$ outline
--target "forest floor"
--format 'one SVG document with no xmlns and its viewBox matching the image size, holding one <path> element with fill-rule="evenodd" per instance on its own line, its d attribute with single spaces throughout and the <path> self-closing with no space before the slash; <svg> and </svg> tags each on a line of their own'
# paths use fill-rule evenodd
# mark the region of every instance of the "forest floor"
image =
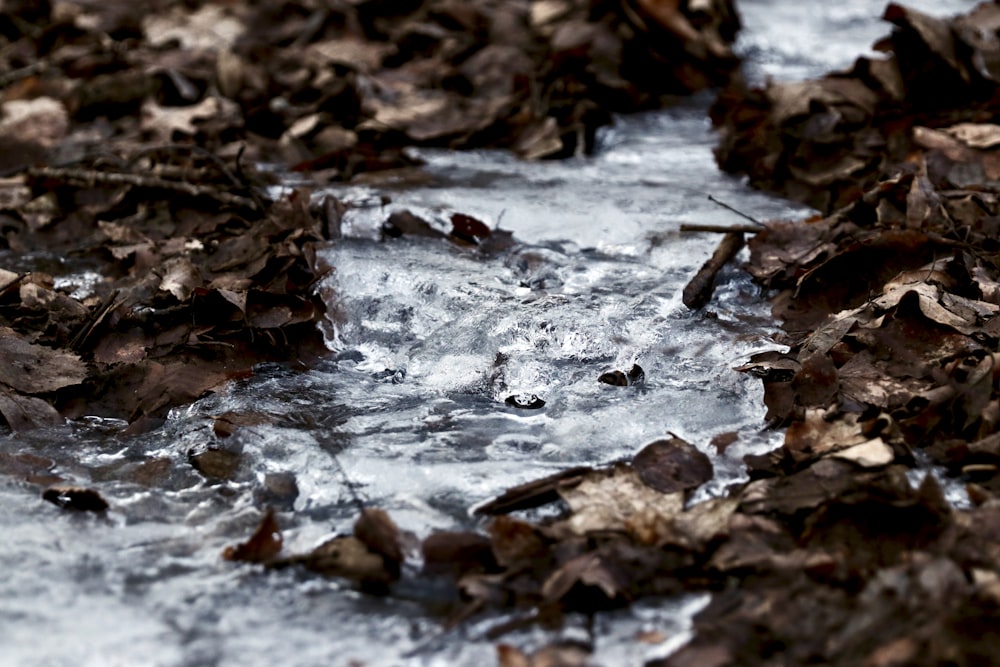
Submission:
<svg viewBox="0 0 1000 667">
<path fill-rule="evenodd" d="M 769 221 L 750 239 L 749 273 L 771 291 L 789 352 L 761 354 L 739 369 L 762 378 L 770 425 L 786 430 L 782 448 L 747 461 L 750 479 L 721 497 L 690 504 L 687 498 L 714 474 L 709 457 L 678 437 L 649 443 L 630 460 L 607 468 L 577 468 L 512 489 L 476 511 L 493 517 L 482 532 L 438 532 L 420 541 L 424 577 L 453 582 L 452 624 L 490 608 L 523 608 L 523 617 L 496 632 L 628 604 L 641 596 L 712 590 L 712 602 L 696 617 L 694 639 L 660 665 L 959 665 L 995 663 L 994 627 L 1000 616 L 1000 310 L 1000 125 L 1000 7 L 988 3 L 955 20 L 935 19 L 893 4 L 885 11 L 894 33 L 880 44 L 884 59 L 860 58 L 852 69 L 812 81 L 747 89 L 730 46 L 740 25 L 732 2 L 556 0 L 496 3 L 417 0 L 394 4 L 391 16 L 378 0 L 337 3 L 295 0 L 279 4 L 159 1 L 150 3 L 9 2 L 0 14 L 0 353 L 0 416 L 17 433 L 89 414 L 127 420 L 126 434 L 156 429 L 170 408 L 185 404 L 270 360 L 306 366 L 326 351 L 317 326 L 327 310 L 314 288 L 327 271 L 316 249 L 338 238 L 346 203 L 301 189 L 276 199 L 267 196 L 276 179 L 258 165 L 278 162 L 320 184 L 336 180 L 400 178 L 419 166 L 407 146 L 504 147 L 529 160 L 590 152 L 596 130 L 618 113 L 658 108 L 694 90 L 721 88 L 711 115 L 720 132 L 719 164 L 766 190 L 810 204 L 824 213 L 807 222 Z M 248 541 L 225 550 L 224 558 L 347 577 L 372 594 L 391 594 L 406 555 L 400 532 L 385 511 L 362 510 L 353 531 L 304 554 L 283 554 L 279 517 L 269 511 Z M 385 236 L 426 235 L 496 253 L 517 242 L 471 217 L 455 213 L 444 231 L 411 214 L 396 213 L 382 226 Z M 531 655 L 501 644 L 502 665 L 587 664 L 586 647 L 554 644 Z M 909 473 L 932 463 L 967 485 L 969 507 L 954 508 L 930 473 L 914 488 Z M 107 505 L 96 490 L 56 486 L 43 497 L 70 509 L 102 511 Z M 66 258 L 101 276 L 86 288 L 57 281 Z M 565 505 L 557 519 L 530 522 L 509 513 L 554 502 Z M 0 451 L 0 472 L 19 475 L 33 462 Z M 601 380 L 625 385 L 641 376 L 638 367 Z M 221 438 L 242 426 L 232 414 L 216 424 Z"/>
</svg>

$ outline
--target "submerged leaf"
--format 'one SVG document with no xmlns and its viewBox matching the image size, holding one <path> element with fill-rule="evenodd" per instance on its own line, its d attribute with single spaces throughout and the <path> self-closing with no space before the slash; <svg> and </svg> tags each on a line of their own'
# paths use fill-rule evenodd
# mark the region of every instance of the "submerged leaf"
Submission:
<svg viewBox="0 0 1000 667">
<path fill-rule="evenodd" d="M 246 542 L 233 546 L 226 547 L 222 554 L 224 560 L 258 563 L 268 563 L 272 561 L 280 554 L 283 543 L 283 538 L 273 509 L 269 509 L 253 534 Z"/>
</svg>

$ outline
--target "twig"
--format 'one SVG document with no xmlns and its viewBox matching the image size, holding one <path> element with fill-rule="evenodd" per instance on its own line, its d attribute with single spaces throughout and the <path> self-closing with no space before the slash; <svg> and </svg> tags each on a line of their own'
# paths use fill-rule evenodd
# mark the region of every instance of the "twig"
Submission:
<svg viewBox="0 0 1000 667">
<path fill-rule="evenodd" d="M 554 501 L 559 498 L 558 492 L 560 488 L 564 489 L 570 486 L 576 486 L 588 472 L 592 472 L 593 468 L 586 466 L 579 466 L 536 480 L 508 489 L 501 495 L 475 508 L 473 513 L 477 515 L 492 515 L 505 514 L 517 510 L 534 508 Z"/>
<path fill-rule="evenodd" d="M 680 232 L 701 232 L 724 233 L 738 232 L 743 233 L 756 233 L 762 230 L 757 226 L 741 224 L 733 225 L 711 225 L 703 224 L 683 223 L 680 227 Z"/>
<path fill-rule="evenodd" d="M 763 223 L 751 216 L 717 199 L 713 195 L 708 195 L 708 200 L 748 220 L 759 227 L 764 227 Z"/>
<path fill-rule="evenodd" d="M 725 235 L 710 259 L 705 263 L 683 290 L 682 300 L 685 306 L 692 310 L 700 308 L 709 302 L 714 291 L 716 274 L 737 254 L 744 244 L 743 234 L 739 232 L 730 232 Z"/>
<path fill-rule="evenodd" d="M 353 481 L 347 473 L 338 456 L 327 449 L 327 452 L 342 478 L 343 482 L 349 492 L 352 501 L 357 511 L 359 516 L 364 513 L 366 506 L 358 493 Z"/>
<path fill-rule="evenodd" d="M 91 337 L 94 332 L 101 324 L 110 312 L 120 304 L 118 298 L 120 290 L 116 289 L 104 299 L 91 316 L 80 328 L 72 338 L 69 345 L 70 349 L 79 352 Z"/>
<path fill-rule="evenodd" d="M 251 199 L 221 191 L 215 186 L 206 186 L 142 175 L 112 172 L 103 172 L 85 169 L 40 167 L 33 167 L 25 171 L 28 178 L 51 179 L 70 185 L 85 187 L 93 187 L 98 185 L 126 186 L 173 191 L 194 197 L 201 196 L 210 197 L 224 204 L 248 208 L 256 208 L 256 203 Z"/>
<path fill-rule="evenodd" d="M 442 624 L 440 628 L 413 648 L 404 653 L 402 657 L 408 659 L 413 658 L 428 650 L 433 648 L 435 644 L 443 640 L 453 631 L 470 618 L 477 614 L 485 608 L 485 602 L 480 598 L 467 603 L 457 612 L 448 617 Z"/>
<path fill-rule="evenodd" d="M 0 88 L 4 88 L 17 81 L 26 78 L 45 72 L 49 66 L 47 62 L 43 61 L 37 61 L 23 67 L 9 71 L 0 75 Z"/>
<path fill-rule="evenodd" d="M 246 148 L 245 144 L 241 145 L 235 160 L 237 173 L 232 172 L 222 159 L 214 153 L 202 147 L 189 144 L 167 144 L 151 147 L 138 153 L 129 160 L 130 165 L 134 164 L 142 156 L 153 154 L 159 151 L 168 151 L 172 152 L 183 151 L 208 159 L 225 178 L 236 188 L 247 191 L 254 202 L 259 212 L 263 212 L 266 207 L 253 186 L 249 184 L 244 176 L 240 160 Z"/>
</svg>

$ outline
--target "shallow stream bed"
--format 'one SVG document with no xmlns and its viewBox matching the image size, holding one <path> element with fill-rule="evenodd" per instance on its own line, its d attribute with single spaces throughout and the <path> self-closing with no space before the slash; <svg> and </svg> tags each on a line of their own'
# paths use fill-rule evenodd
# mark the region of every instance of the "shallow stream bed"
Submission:
<svg viewBox="0 0 1000 667">
<path fill-rule="evenodd" d="M 426 152 L 428 181 L 418 187 L 340 188 L 332 193 L 363 204 L 345 222 L 345 237 L 325 252 L 335 272 L 323 287 L 335 307 L 327 331 L 332 356 L 308 373 L 273 367 L 172 415 L 164 429 L 132 439 L 114 435 L 122 425 L 95 420 L 28 436 L 0 435 L 0 452 L 50 457 L 62 479 L 99 489 L 113 507 L 104 519 L 68 513 L 40 500 L 37 486 L 0 476 L 0 564 L 0 663 L 29 666 L 191 665 L 492 664 L 496 648 L 484 633 L 504 618 L 494 615 L 444 633 L 422 604 L 435 592 L 403 585 L 397 595 L 379 599 L 357 593 L 344 583 L 293 571 L 270 572 L 221 560 L 220 551 L 251 533 L 265 504 L 278 505 L 287 552 L 304 552 L 333 533 L 350 531 L 360 501 L 387 510 L 402 529 L 423 537 L 433 530 L 476 527 L 470 508 L 513 485 L 575 465 L 594 465 L 628 457 L 651 440 L 672 431 L 711 455 L 717 476 L 700 494 L 717 494 L 743 477 L 742 456 L 776 447 L 782 434 L 765 430 L 759 382 L 731 370 L 753 352 L 772 348 L 773 323 L 763 296 L 735 266 L 722 272 L 716 296 L 705 310 L 690 313 L 681 303 L 680 291 L 719 241 L 711 234 L 680 234 L 683 222 L 730 224 L 744 221 L 708 200 L 709 194 L 759 219 L 804 216 L 808 210 L 748 189 L 741 180 L 718 173 L 711 154 L 714 138 L 705 115 L 711 96 L 699 96 L 667 111 L 622 119 L 602 134 L 598 155 L 555 163 L 525 163 L 503 153 Z M 742 0 L 744 31 L 740 45 L 750 79 L 798 79 L 847 65 L 887 30 L 875 0 L 853 0 L 833 6 L 765 0 Z M 598 618 L 590 636 L 571 619 L 566 633 L 594 640 L 596 664 L 627 665 L 667 654 L 683 642 L 690 617 L 708 598 L 697 596 L 650 601 Z M 382 218 L 397 207 L 435 218 L 462 211 L 514 233 L 516 249 L 488 257 L 440 241 L 421 239 L 376 240 Z M 207 480 L 187 464 L 188 452 L 217 442 L 212 417 L 229 411 L 263 416 L 223 443 L 239 463 L 229 480 Z M 628 388 L 597 383 L 600 373 L 641 365 L 646 382 Z M 970 2 L 920 0 L 909 5 L 938 14 L 967 10 Z M 540 410 L 519 410 L 504 402 L 511 395 L 535 395 L 546 403 Z M 527 650 L 546 638 L 541 632 L 525 631 L 502 638 Z M 709 442 L 726 432 L 739 438 L 721 457 Z M 281 489 L 294 476 L 296 497 Z M 640 630 L 659 641 L 637 642 Z"/>
</svg>

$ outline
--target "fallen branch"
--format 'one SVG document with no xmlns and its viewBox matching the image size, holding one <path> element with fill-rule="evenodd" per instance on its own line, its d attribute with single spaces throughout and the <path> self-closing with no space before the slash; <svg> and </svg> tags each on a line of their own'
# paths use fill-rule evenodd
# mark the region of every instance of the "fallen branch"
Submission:
<svg viewBox="0 0 1000 667">
<path fill-rule="evenodd" d="M 680 226 L 680 232 L 700 232 L 723 233 L 756 233 L 761 231 L 761 227 L 754 225 L 739 224 L 733 225 L 711 225 L 701 224 L 685 223 Z"/>
<path fill-rule="evenodd" d="M 199 196 L 213 198 L 221 203 L 251 209 L 256 208 L 256 203 L 251 199 L 222 191 L 218 187 L 199 185 L 182 181 L 176 181 L 145 175 L 114 172 L 105 172 L 87 169 L 40 167 L 26 169 L 26 174 L 29 179 L 46 179 L 77 187 L 93 187 L 97 185 L 118 185 L 172 191 L 195 197 Z"/>
<path fill-rule="evenodd" d="M 744 241 L 743 234 L 739 232 L 730 232 L 725 235 L 710 259 L 705 263 L 688 284 L 684 287 L 682 299 L 685 306 L 692 310 L 700 308 L 709 302 L 714 291 L 715 278 L 718 273 L 738 252 L 743 247 Z"/>
<path fill-rule="evenodd" d="M 740 216 L 749 221 L 759 228 L 763 227 L 765 225 L 755 218 L 745 213 L 726 203 L 719 200 L 712 195 L 708 195 L 708 200 L 723 208 L 732 212 Z"/>
<path fill-rule="evenodd" d="M 42 74 L 49 68 L 49 64 L 44 61 L 36 61 L 26 66 L 0 74 L 0 88 L 4 88 L 18 81 L 34 76 Z"/>
</svg>

